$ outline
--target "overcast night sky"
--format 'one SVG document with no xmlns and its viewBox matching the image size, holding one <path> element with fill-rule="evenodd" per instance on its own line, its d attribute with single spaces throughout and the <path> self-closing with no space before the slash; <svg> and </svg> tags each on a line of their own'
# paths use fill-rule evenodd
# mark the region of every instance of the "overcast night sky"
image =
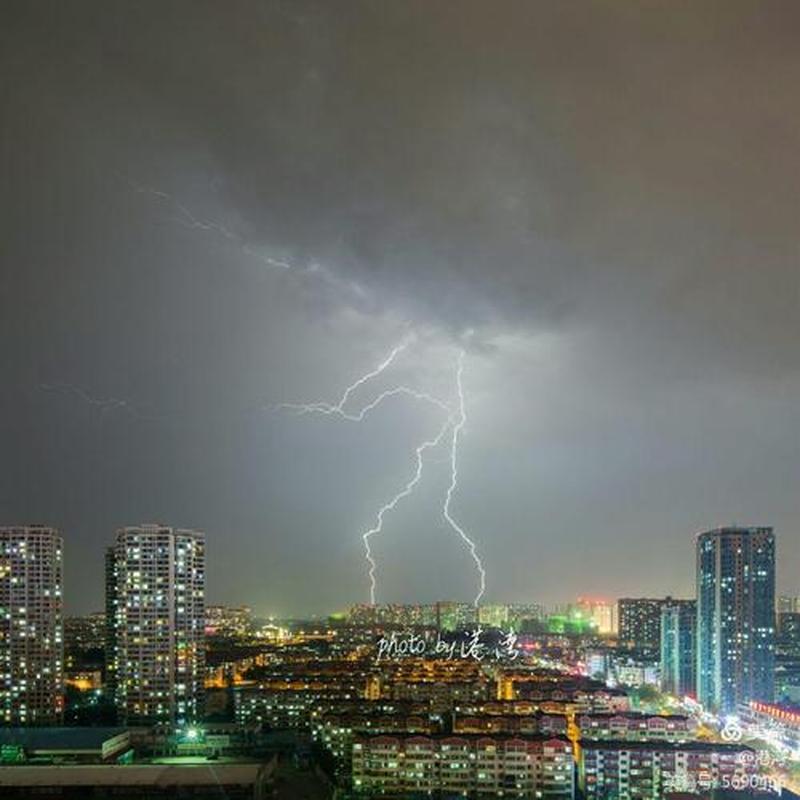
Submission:
<svg viewBox="0 0 800 800">
<path fill-rule="evenodd" d="M 463 346 L 466 412 L 453 514 L 476 541 L 487 570 L 487 601 L 567 601 L 578 595 L 691 595 L 694 581 L 693 533 L 730 522 L 776 526 L 780 591 L 797 594 L 800 547 L 800 4 L 793 1 L 362 0 L 5 2 L 0 33 L 0 266 L 0 524 L 48 523 L 66 536 L 66 606 L 72 614 L 102 608 L 103 551 L 118 526 L 154 521 L 207 532 L 207 602 L 250 603 L 257 612 L 328 612 L 368 598 L 361 537 L 379 509 L 413 474 L 415 448 L 440 428 L 441 411 L 405 397 L 390 398 L 360 423 L 277 408 L 294 401 L 332 401 L 409 334 L 415 340 L 382 377 L 354 395 L 354 408 L 400 382 L 453 401 L 456 357 Z M 431 453 L 419 491 L 399 505 L 374 543 L 381 601 L 471 600 L 477 583 L 469 554 L 440 516 L 449 477 L 447 447 Z"/>
</svg>

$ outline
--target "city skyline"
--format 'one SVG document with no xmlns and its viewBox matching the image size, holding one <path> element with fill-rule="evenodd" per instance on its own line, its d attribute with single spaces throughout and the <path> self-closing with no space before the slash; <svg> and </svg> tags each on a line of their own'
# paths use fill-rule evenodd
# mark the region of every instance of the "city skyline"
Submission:
<svg viewBox="0 0 800 800">
<path fill-rule="evenodd" d="M 566 608 L 583 609 L 587 618 L 594 618 L 600 633 L 618 632 L 624 637 L 626 605 L 635 606 L 639 604 L 657 608 L 659 617 L 663 606 L 695 599 L 696 572 L 694 568 L 694 554 L 688 549 L 693 566 L 692 587 L 680 596 L 661 592 L 656 587 L 648 584 L 647 591 L 639 595 L 623 595 L 610 590 L 590 597 L 580 594 L 571 596 L 562 595 L 550 601 L 545 601 L 533 594 L 520 598 L 488 598 L 479 603 L 479 608 L 488 610 L 496 607 L 536 605 L 555 614 Z M 231 608 L 248 607 L 259 617 L 294 618 L 298 619 L 322 617 L 342 612 L 355 606 L 369 607 L 370 601 L 353 597 L 338 606 L 302 611 L 290 609 L 277 610 L 255 606 L 245 598 L 241 603 L 221 600 L 205 591 L 206 606 Z M 68 589 L 61 592 L 65 616 L 80 617 L 99 612 L 104 605 L 108 606 L 109 549 L 106 545 L 102 548 L 104 556 L 104 591 L 90 601 L 86 609 L 77 610 L 70 606 Z M 423 600 L 419 599 L 408 601 L 390 599 L 374 603 L 375 607 L 410 606 L 432 606 L 445 601 L 465 606 L 476 605 L 471 600 L 438 595 Z M 776 613 L 781 611 L 780 603 L 800 603 L 800 592 L 791 580 L 784 587 L 776 582 L 774 592 Z M 189 530 L 161 522 L 145 522 L 116 529 L 114 536 L 125 530 Z M 45 526 L 37 523 L 0 526 L 0 530 L 42 529 L 55 531 L 61 538 L 63 551 L 64 547 L 63 531 L 54 526 Z M 712 530 L 767 530 L 762 526 L 715 526 Z M 694 542 L 707 531 L 698 531 L 686 539 L 688 545 Z M 203 531 L 204 550 L 208 550 L 208 538 Z M 776 534 L 776 549 L 780 551 L 780 535 Z M 203 585 L 207 585 L 207 569 Z"/>
<path fill-rule="evenodd" d="M 613 617 L 615 629 L 618 623 L 618 605 L 620 601 L 641 602 L 662 604 L 694 597 L 695 573 L 692 565 L 692 586 L 683 594 L 675 595 L 659 591 L 658 587 L 648 584 L 646 593 L 634 595 L 624 595 L 614 592 L 611 588 L 588 599 L 579 593 L 571 596 L 566 594 L 544 601 L 533 593 L 520 598 L 494 597 L 486 598 L 480 603 L 480 607 L 534 604 L 553 610 L 570 605 L 591 607 L 597 604 L 607 606 Z M 368 599 L 353 597 L 336 606 L 313 609 L 282 609 L 260 608 L 247 598 L 233 601 L 224 600 L 212 594 L 207 605 L 228 607 L 245 606 L 253 608 L 258 616 L 291 618 L 322 617 L 339 612 L 356 605 L 369 605 Z M 104 561 L 104 577 L 105 593 L 102 588 L 97 597 L 90 597 L 85 605 L 79 608 L 70 604 L 70 592 L 68 587 L 63 591 L 64 615 L 76 617 L 84 616 L 100 611 L 106 602 L 108 563 Z M 375 606 L 410 605 L 428 605 L 444 601 L 457 602 L 466 605 L 475 605 L 470 599 L 434 595 L 426 599 L 405 600 L 393 599 L 377 602 Z M 0 529 L 14 529 L 41 528 L 57 531 L 65 545 L 65 549 L 69 552 L 69 540 L 57 526 L 47 526 L 40 523 L 0 524 Z M 790 580 L 784 587 L 777 583 L 775 591 L 776 601 L 800 597 L 800 589 Z M 181 530 L 182 526 L 150 521 L 115 529 L 163 528 Z M 696 531 L 686 542 L 692 542 L 704 531 Z M 208 549 L 209 538 L 204 530 L 204 548 Z M 105 545 L 100 551 L 105 560 L 108 549 Z M 608 627 L 608 622 L 604 620 L 600 628 Z M 211 576 L 215 572 L 212 561 Z M 780 535 L 777 534 L 778 544 L 780 548 Z M 733 526 L 715 526 L 719 529 Z"/>
<path fill-rule="evenodd" d="M 145 797 L 166 800 L 440 800 L 639 800 L 800 798 L 800 46 L 800 2 L 788 0 L 449 0 L 71 0 L 3 0 L 0 30 L 0 792 L 4 800 Z"/>
<path fill-rule="evenodd" d="M 12 2 L 0 36 L 0 75 L 9 76 L 3 159 L 1 360 L 4 366 L 0 440 L 9 457 L 0 468 L 0 519 L 56 525 L 84 557 L 64 562 L 72 610 L 87 611 L 102 586 L 102 541 L 120 525 L 155 519 L 207 531 L 214 570 L 208 588 L 220 601 L 307 612 L 340 606 L 369 592 L 362 538 L 381 507 L 413 476 L 415 449 L 439 430 L 440 410 L 405 396 L 388 399 L 361 422 L 293 414 L 283 404 L 333 401 L 411 334 L 416 340 L 378 381 L 353 395 L 356 408 L 400 383 L 454 403 L 453 366 L 463 348 L 466 421 L 459 438 L 459 479 L 450 510 L 485 560 L 487 599 L 535 595 L 547 602 L 584 593 L 687 595 L 694 579 L 684 556 L 686 533 L 732 523 L 772 525 L 783 537 L 779 581 L 788 585 L 799 561 L 800 377 L 796 219 L 800 166 L 796 147 L 800 69 L 794 40 L 800 9 L 780 3 L 712 2 L 683 8 L 464 1 L 457 15 L 419 0 L 391 4 L 382 15 L 360 0 L 336 10 L 320 0 L 245 2 L 235 15 L 207 3 L 192 8 L 189 28 L 182 0 L 151 16 L 145 7 L 86 0 L 73 8 Z M 427 460 L 425 479 L 371 540 L 384 599 L 474 595 L 476 578 L 471 555 L 441 517 L 450 468 L 438 451 Z"/>
<path fill-rule="evenodd" d="M 603 800 L 609 787 L 658 800 L 669 790 L 757 786 L 774 793 L 797 783 L 792 763 L 800 761 L 798 597 L 775 596 L 776 541 L 772 528 L 719 528 L 695 534 L 697 599 L 624 597 L 612 602 L 584 596 L 552 612 L 540 604 L 483 604 L 443 601 L 428 606 L 360 604 L 324 620 L 260 620 L 250 607 L 209 606 L 205 597 L 205 533 L 155 524 L 120 527 L 106 551 L 106 612 L 87 617 L 64 617 L 61 569 L 66 551 L 59 531 L 38 526 L 0 528 L 0 656 L 5 668 L 0 695 L 5 721 L 0 783 L 14 787 L 119 786 L 149 783 L 168 796 L 175 786 L 192 786 L 199 798 L 237 779 L 255 788 L 293 769 L 304 786 L 334 783 L 357 798 L 448 790 L 469 796 L 545 797 L 554 800 Z M 270 748 L 292 748 L 291 768 Z M 326 770 L 327 780 L 306 769 L 311 760 Z M 207 765 L 224 757 L 223 773 Z"/>
</svg>

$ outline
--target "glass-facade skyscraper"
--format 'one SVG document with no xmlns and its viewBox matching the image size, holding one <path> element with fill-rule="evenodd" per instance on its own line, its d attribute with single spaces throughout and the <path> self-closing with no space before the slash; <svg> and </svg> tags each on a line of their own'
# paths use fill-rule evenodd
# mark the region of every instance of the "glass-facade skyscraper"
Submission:
<svg viewBox="0 0 800 800">
<path fill-rule="evenodd" d="M 698 534 L 696 544 L 697 569 L 697 696 L 702 704 L 721 713 L 734 713 L 739 704 L 752 700 L 772 702 L 774 693 L 775 619 L 775 541 L 772 527 L 731 527 L 711 530 Z"/>
<path fill-rule="evenodd" d="M 664 691 L 675 696 L 694 695 L 696 682 L 695 676 L 696 602 L 692 600 L 668 600 L 662 605 L 661 628 L 661 684 Z"/>
</svg>

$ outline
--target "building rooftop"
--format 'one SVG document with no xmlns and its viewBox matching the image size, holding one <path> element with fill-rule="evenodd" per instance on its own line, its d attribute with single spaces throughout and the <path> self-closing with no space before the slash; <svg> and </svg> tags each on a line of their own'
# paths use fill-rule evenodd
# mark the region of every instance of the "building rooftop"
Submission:
<svg viewBox="0 0 800 800">
<path fill-rule="evenodd" d="M 353 739 L 357 742 L 392 739 L 400 740 L 405 739 L 411 739 L 416 740 L 421 739 L 433 741 L 448 742 L 460 741 L 471 742 L 490 740 L 497 742 L 521 741 L 535 743 L 555 741 L 561 744 L 570 745 L 569 739 L 565 736 L 559 734 L 543 733 L 443 733 L 421 734 L 401 732 L 383 733 L 367 733 L 358 733 Z"/>
<path fill-rule="evenodd" d="M 124 727 L 45 727 L 33 728 L 0 728 L 0 745 L 13 745 L 20 746 L 28 750 L 60 750 L 65 751 L 88 750 L 100 750 L 104 742 L 119 735 L 126 733 L 128 729 Z"/>
<path fill-rule="evenodd" d="M 204 764 L 179 764 L 95 765 L 20 766 L 0 767 L 0 787 L 36 787 L 79 786 L 126 787 L 141 786 L 159 788 L 199 786 L 251 785 L 257 782 L 264 771 L 269 769 L 271 765 L 260 763 L 217 764 L 209 762 Z"/>
<path fill-rule="evenodd" d="M 581 739 L 578 745 L 584 750 L 655 750 L 680 752 L 681 751 L 735 753 L 754 750 L 750 746 L 739 743 L 721 743 L 704 741 L 672 742 L 660 740 L 641 741 Z"/>
<path fill-rule="evenodd" d="M 586 712 L 579 712 L 577 716 L 581 718 L 589 718 L 595 720 L 608 720 L 622 718 L 628 720 L 635 720 L 646 721 L 654 718 L 668 721 L 689 720 L 688 715 L 682 714 L 663 714 L 634 711 L 604 712 L 584 711 Z"/>
</svg>

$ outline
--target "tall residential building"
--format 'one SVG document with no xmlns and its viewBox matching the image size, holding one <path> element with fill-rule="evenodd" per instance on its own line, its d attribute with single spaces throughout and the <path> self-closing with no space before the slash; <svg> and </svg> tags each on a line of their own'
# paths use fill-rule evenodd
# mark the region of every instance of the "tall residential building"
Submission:
<svg viewBox="0 0 800 800">
<path fill-rule="evenodd" d="M 647 598 L 623 598 L 618 601 L 619 639 L 621 643 L 634 647 L 659 650 L 661 641 L 661 613 L 662 607 L 670 598 L 663 599 Z"/>
<path fill-rule="evenodd" d="M 106 548 L 105 559 L 105 675 L 105 687 L 108 694 L 112 697 L 116 697 L 117 681 L 117 620 L 118 604 L 117 593 L 118 575 L 115 546 Z"/>
<path fill-rule="evenodd" d="M 662 607 L 661 628 L 661 684 L 664 691 L 675 696 L 695 695 L 695 672 L 696 602 L 692 600 L 673 600 L 664 603 Z"/>
<path fill-rule="evenodd" d="M 160 721 L 182 726 L 200 717 L 204 682 L 204 535 L 196 531 L 175 529 L 159 525 L 143 525 L 119 529 L 114 546 L 107 553 L 107 605 L 114 621 L 109 627 L 110 672 L 113 680 L 117 708 L 126 724 L 148 724 Z"/>
<path fill-rule="evenodd" d="M 42 526 L 0 527 L 0 723 L 7 725 L 51 725 L 59 722 L 63 714 L 63 655 L 62 538 L 57 530 Z"/>
<path fill-rule="evenodd" d="M 708 707 L 724 713 L 734 712 L 739 704 L 751 701 L 772 702 L 774 693 L 775 619 L 775 542 L 772 527 L 731 527 L 715 529 L 698 534 L 696 543 L 697 561 L 697 699 Z"/>
</svg>

